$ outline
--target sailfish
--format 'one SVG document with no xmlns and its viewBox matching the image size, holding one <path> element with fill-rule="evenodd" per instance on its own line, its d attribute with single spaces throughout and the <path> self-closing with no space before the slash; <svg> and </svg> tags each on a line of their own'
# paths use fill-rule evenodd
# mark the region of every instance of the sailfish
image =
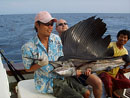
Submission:
<svg viewBox="0 0 130 98">
<path fill-rule="evenodd" d="M 94 16 L 93 16 L 89 18 L 81 21 L 71 27 L 66 31 L 61 34 L 61 38 L 63 46 L 63 50 L 64 56 L 62 57 L 57 61 L 49 61 L 49 62 L 54 68 L 55 69 L 51 72 L 55 72 L 61 75 L 68 76 L 72 76 L 76 74 L 76 70 L 79 69 L 83 71 L 87 70 L 85 69 L 87 68 L 91 68 L 93 72 L 102 70 L 111 69 L 118 66 L 124 65 L 125 63 L 122 58 L 123 57 L 113 57 L 114 52 L 113 49 L 114 48 L 108 48 L 109 45 L 111 41 L 111 36 L 109 35 L 104 35 L 107 29 L 106 27 L 106 23 L 103 22 L 103 19 L 99 18 L 97 18 Z"/>
</svg>

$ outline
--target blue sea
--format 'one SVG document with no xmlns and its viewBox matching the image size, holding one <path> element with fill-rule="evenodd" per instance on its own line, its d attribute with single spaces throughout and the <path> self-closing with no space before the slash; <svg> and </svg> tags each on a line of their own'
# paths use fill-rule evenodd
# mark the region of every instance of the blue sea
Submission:
<svg viewBox="0 0 130 98">
<path fill-rule="evenodd" d="M 35 14 L 16 14 L 14 15 L 0 15 L 0 49 L 2 49 L 4 50 L 4 54 L 10 61 L 14 61 L 14 63 L 18 63 L 22 62 L 21 53 L 21 46 L 25 43 L 36 34 L 35 30 L 34 29 L 34 20 Z M 112 39 L 112 41 L 116 41 L 116 36 L 118 31 L 122 29 L 126 29 L 130 30 L 130 14 L 124 14 L 120 13 L 116 14 L 112 13 L 52 13 L 52 16 L 57 18 L 58 19 L 62 18 L 66 20 L 67 20 L 69 27 L 70 27 L 82 20 L 86 19 L 92 16 L 96 16 L 97 18 L 99 17 L 103 19 L 103 20 L 107 25 L 107 30 L 105 34 L 106 35 L 110 34 Z M 127 41 L 129 42 L 125 45 L 129 52 L 130 54 L 130 41 Z M 57 33 L 55 29 L 55 24 L 54 26 L 53 33 Z"/>
</svg>

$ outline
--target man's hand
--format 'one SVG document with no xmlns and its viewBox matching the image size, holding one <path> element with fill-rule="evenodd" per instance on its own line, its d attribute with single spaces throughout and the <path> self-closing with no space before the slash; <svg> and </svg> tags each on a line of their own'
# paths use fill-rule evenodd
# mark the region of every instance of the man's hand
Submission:
<svg viewBox="0 0 130 98">
<path fill-rule="evenodd" d="M 43 59 L 38 61 L 38 65 L 43 66 L 48 65 L 48 56 L 45 54 L 43 54 L 42 58 Z"/>
<path fill-rule="evenodd" d="M 87 68 L 84 74 L 87 76 L 89 76 L 91 73 L 91 68 Z"/>
<path fill-rule="evenodd" d="M 78 78 L 81 74 L 86 74 L 84 75 L 89 76 L 91 73 L 91 68 L 87 68 L 84 73 L 82 70 L 77 70 L 76 72 Z"/>
<path fill-rule="evenodd" d="M 78 78 L 82 73 L 82 71 L 80 70 L 76 70 L 76 74 Z"/>
<path fill-rule="evenodd" d="M 38 60 L 38 65 L 43 66 L 48 65 L 48 60 L 43 59 L 39 61 Z"/>
</svg>

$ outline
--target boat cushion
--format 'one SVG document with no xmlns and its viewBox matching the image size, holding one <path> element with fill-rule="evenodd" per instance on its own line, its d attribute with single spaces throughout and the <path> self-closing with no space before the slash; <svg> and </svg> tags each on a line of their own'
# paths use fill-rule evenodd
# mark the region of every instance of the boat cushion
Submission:
<svg viewBox="0 0 130 98">
<path fill-rule="evenodd" d="M 7 76 L 6 71 L 3 66 L 3 64 L 1 58 L 1 54 L 0 57 L 0 89 L 1 95 L 0 93 L 0 98 L 10 98 L 11 94 L 9 90 L 9 84 Z"/>
<path fill-rule="evenodd" d="M 35 89 L 34 79 L 31 79 L 27 80 L 23 80 L 18 83 L 17 88 L 18 98 L 57 98 L 53 96 L 54 95 L 48 94 L 44 94 L 40 93 L 36 90 Z"/>
<path fill-rule="evenodd" d="M 130 72 L 126 73 L 124 74 L 130 81 Z"/>
</svg>

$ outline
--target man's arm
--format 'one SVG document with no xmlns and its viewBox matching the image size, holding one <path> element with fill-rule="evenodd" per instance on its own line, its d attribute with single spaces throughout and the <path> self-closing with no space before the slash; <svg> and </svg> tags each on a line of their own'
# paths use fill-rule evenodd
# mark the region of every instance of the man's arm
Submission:
<svg viewBox="0 0 130 98">
<path fill-rule="evenodd" d="M 37 70 L 38 69 L 43 66 L 48 65 L 48 57 L 46 57 L 46 59 L 39 60 L 38 63 L 39 64 L 35 64 L 31 65 L 30 69 L 25 69 L 25 71 L 29 72 L 33 72 Z"/>
<path fill-rule="evenodd" d="M 41 56 L 43 56 L 42 59 L 36 59 L 39 61 L 36 63 L 35 60 L 37 60 L 35 59 L 33 54 L 32 51 L 28 45 L 29 44 L 25 45 L 24 45 L 21 50 L 22 50 L 22 56 L 23 62 L 25 69 L 26 72 L 33 72 L 37 70 L 38 69 L 43 66 L 48 65 L 48 57 L 45 53 Z"/>
<path fill-rule="evenodd" d="M 31 69 L 25 69 L 26 72 L 33 72 L 40 68 L 41 66 L 37 64 L 33 64 L 30 68 Z"/>
<path fill-rule="evenodd" d="M 125 73 L 130 72 L 130 68 L 126 68 L 129 64 L 130 66 L 130 63 L 126 63 L 124 66 L 124 68 L 119 70 L 120 73 Z"/>
<path fill-rule="evenodd" d="M 129 67 L 130 63 L 126 63 L 124 66 L 124 70 L 128 65 Z"/>
<path fill-rule="evenodd" d="M 125 74 L 123 73 L 127 73 L 130 72 L 130 68 L 126 69 L 120 69 L 119 72 Z"/>
</svg>

